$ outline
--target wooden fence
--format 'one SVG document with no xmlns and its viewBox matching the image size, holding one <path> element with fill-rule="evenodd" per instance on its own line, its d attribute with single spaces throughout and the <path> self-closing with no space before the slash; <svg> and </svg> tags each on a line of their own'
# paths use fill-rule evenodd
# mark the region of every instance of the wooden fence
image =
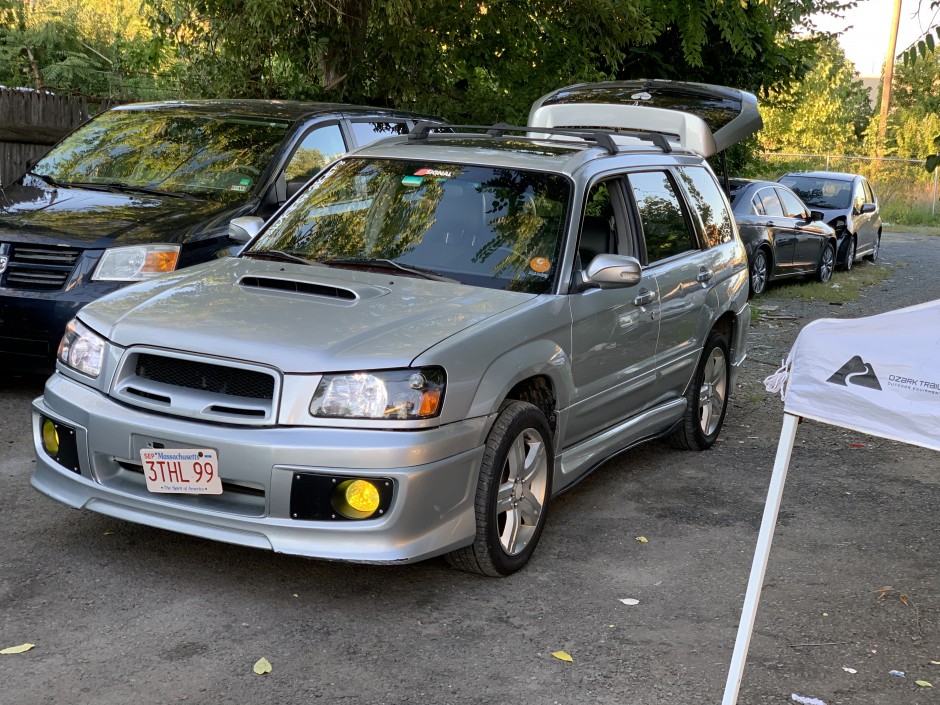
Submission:
<svg viewBox="0 0 940 705">
<path fill-rule="evenodd" d="M 88 100 L 83 97 L 55 95 L 37 91 L 0 88 L 0 186 L 12 184 L 59 140 L 90 117 Z"/>
</svg>

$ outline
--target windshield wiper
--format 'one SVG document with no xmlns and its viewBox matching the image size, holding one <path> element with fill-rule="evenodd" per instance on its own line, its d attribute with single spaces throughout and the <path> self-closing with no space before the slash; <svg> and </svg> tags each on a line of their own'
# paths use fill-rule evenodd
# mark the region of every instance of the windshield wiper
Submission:
<svg viewBox="0 0 940 705">
<path fill-rule="evenodd" d="M 46 183 L 54 187 L 67 187 L 71 184 L 60 182 L 48 175 L 39 173 L 30 170 L 26 172 L 29 175 L 40 179 Z"/>
<path fill-rule="evenodd" d="M 262 249 L 243 252 L 241 256 L 263 259 L 268 259 L 293 262 L 306 265 L 315 266 L 323 266 L 322 263 L 304 258 L 286 251 L 274 249 Z"/>
<path fill-rule="evenodd" d="M 152 188 L 144 186 L 138 186 L 114 182 L 105 183 L 87 182 L 70 182 L 70 186 L 99 190 L 117 192 L 143 193 L 148 195 L 165 196 L 174 198 L 191 199 L 196 198 L 189 194 Z"/>
<path fill-rule="evenodd" d="M 330 266 L 344 266 L 344 265 L 397 270 L 429 280 L 453 283 L 460 283 L 458 280 L 443 276 L 430 269 L 409 265 L 405 265 L 390 259 L 376 258 L 334 258 L 320 260 L 321 263 Z"/>
</svg>

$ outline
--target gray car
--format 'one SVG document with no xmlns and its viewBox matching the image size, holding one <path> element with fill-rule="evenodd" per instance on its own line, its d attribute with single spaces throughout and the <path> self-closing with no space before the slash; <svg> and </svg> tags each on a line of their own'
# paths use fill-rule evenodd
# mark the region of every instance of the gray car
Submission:
<svg viewBox="0 0 940 705">
<path fill-rule="evenodd" d="M 870 182 L 862 175 L 837 172 L 814 171 L 789 173 L 780 177 L 778 181 L 792 189 L 811 208 L 821 211 L 826 222 L 835 230 L 838 242 L 837 251 L 837 264 L 848 271 L 861 256 L 874 262 L 879 256 L 882 231 L 882 223 L 878 201 Z"/>
<path fill-rule="evenodd" d="M 186 534 L 309 557 L 380 563 L 409 562 L 443 554 L 458 568 L 493 576 L 511 574 L 529 561 L 545 524 L 549 501 L 612 456 L 644 440 L 669 435 L 681 448 L 708 449 L 721 430 L 735 376 L 745 357 L 749 320 L 747 259 L 724 195 L 705 159 L 719 144 L 701 118 L 648 105 L 552 105 L 543 98 L 526 128 L 495 127 L 483 133 L 422 123 L 408 137 L 390 138 L 335 162 L 264 225 L 240 255 L 125 288 L 82 309 L 62 340 L 57 370 L 32 408 L 38 465 L 31 481 L 38 490 L 68 505 Z M 717 87 L 727 108 L 722 139 L 760 127 L 754 97 Z M 247 219 L 240 224 L 250 233 L 260 226 Z"/>
</svg>

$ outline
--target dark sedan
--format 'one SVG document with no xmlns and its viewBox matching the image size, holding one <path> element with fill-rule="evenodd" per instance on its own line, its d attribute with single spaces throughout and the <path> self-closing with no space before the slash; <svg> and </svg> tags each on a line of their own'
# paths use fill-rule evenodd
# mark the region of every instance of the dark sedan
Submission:
<svg viewBox="0 0 940 705">
<path fill-rule="evenodd" d="M 15 184 L 0 191 L 0 369 L 50 370 L 66 324 L 82 306 L 125 285 L 232 253 L 240 245 L 229 237 L 229 221 L 240 216 L 268 217 L 325 165 L 338 156 L 386 136 L 406 134 L 420 116 L 396 111 L 336 104 L 249 100 L 213 100 L 120 106 L 100 114 L 60 142 Z"/>
<path fill-rule="evenodd" d="M 750 284 L 751 296 L 761 295 L 770 281 L 787 277 L 812 276 L 822 282 L 830 281 L 835 265 L 836 241 L 835 231 L 822 221 L 822 214 L 809 209 L 789 188 L 774 182 L 739 179 L 731 179 L 730 194 L 734 216 L 747 251 L 750 270 Z"/>
</svg>

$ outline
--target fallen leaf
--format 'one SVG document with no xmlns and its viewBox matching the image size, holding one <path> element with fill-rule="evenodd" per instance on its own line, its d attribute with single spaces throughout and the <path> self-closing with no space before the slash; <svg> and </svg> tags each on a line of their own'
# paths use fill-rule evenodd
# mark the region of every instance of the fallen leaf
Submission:
<svg viewBox="0 0 940 705">
<path fill-rule="evenodd" d="M 623 604 L 632 606 L 635 605 L 639 604 L 639 600 L 632 598 L 624 598 L 620 600 Z"/>
<path fill-rule="evenodd" d="M 864 448 L 866 444 L 860 443 L 852 443 L 851 442 L 850 447 L 855 448 Z"/>
<path fill-rule="evenodd" d="M 644 544 L 649 542 L 648 538 L 644 536 L 639 536 L 635 537 L 636 542 L 637 541 Z"/>
<path fill-rule="evenodd" d="M 915 682 L 918 686 L 931 688 L 933 687 L 931 683 L 925 680 L 916 680 Z"/>
<path fill-rule="evenodd" d="M 0 650 L 0 654 L 8 655 L 13 654 L 18 654 L 23 653 L 32 649 L 36 646 L 31 643 L 25 643 L 20 645 L 6 648 Z"/>
<path fill-rule="evenodd" d="M 266 658 L 262 657 L 254 664 L 253 669 L 254 673 L 259 675 L 263 675 L 272 671 L 272 665 Z"/>
<path fill-rule="evenodd" d="M 933 665 L 940 665 L 940 661 L 935 660 L 931 660 L 930 663 Z"/>
<path fill-rule="evenodd" d="M 877 599 L 882 600 L 890 593 L 894 591 L 894 588 L 889 586 L 874 590 L 878 593 Z"/>
<path fill-rule="evenodd" d="M 910 598 L 905 594 L 901 593 L 900 595 L 899 593 L 899 598 L 900 602 L 906 606 L 909 606 Z"/>
<path fill-rule="evenodd" d="M 858 670 L 845 666 L 843 666 L 843 670 L 848 673 L 852 674 L 856 674 Z"/>
<path fill-rule="evenodd" d="M 567 662 L 573 662 L 572 656 L 565 651 L 561 650 L 563 651 L 558 651 L 552 652 L 552 656 L 553 656 L 557 659 Z"/>
<path fill-rule="evenodd" d="M 110 531 L 104 531 L 103 534 L 105 536 L 109 536 L 113 534 L 113 532 L 109 530 Z"/>
</svg>

